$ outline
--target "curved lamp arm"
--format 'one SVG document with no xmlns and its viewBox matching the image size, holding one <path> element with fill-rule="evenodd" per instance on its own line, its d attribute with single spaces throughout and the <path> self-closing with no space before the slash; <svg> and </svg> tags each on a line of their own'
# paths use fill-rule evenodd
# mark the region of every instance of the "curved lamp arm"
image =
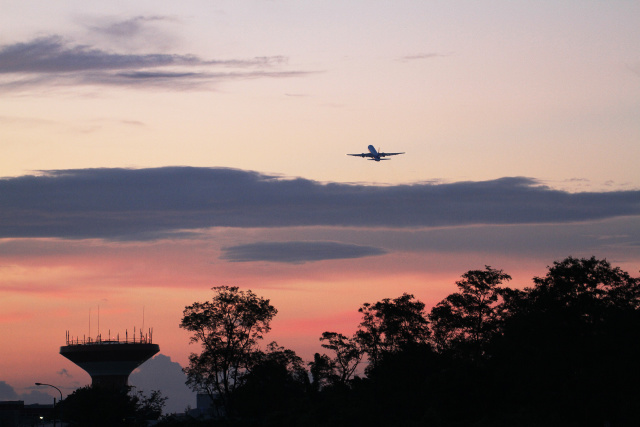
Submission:
<svg viewBox="0 0 640 427">
<path fill-rule="evenodd" d="M 48 386 L 56 389 L 60 394 L 60 401 L 64 400 L 63 399 L 61 390 L 57 387 L 50 384 L 48 384 L 36 382 L 35 385 L 38 386 Z"/>
</svg>

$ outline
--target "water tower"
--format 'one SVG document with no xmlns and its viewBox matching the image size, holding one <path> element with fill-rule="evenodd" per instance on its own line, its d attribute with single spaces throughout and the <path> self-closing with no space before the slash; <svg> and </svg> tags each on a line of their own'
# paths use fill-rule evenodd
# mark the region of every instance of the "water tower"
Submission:
<svg viewBox="0 0 640 427">
<path fill-rule="evenodd" d="M 126 333 L 124 341 L 119 336 L 105 340 L 99 335 L 95 340 L 91 338 L 71 338 L 67 331 L 67 345 L 60 347 L 60 354 L 70 360 L 88 373 L 92 379 L 92 387 L 106 387 L 120 389 L 128 387 L 128 378 L 132 371 L 159 352 L 159 346 L 152 343 L 152 332 L 150 329 L 148 334 L 141 334 L 136 340 L 135 331 L 132 340 Z"/>
</svg>

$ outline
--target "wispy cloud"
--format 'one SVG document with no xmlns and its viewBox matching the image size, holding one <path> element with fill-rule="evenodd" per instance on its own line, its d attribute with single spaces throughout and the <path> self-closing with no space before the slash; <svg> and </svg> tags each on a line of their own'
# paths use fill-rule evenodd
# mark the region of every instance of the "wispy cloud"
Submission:
<svg viewBox="0 0 640 427">
<path fill-rule="evenodd" d="M 14 324 L 18 322 L 23 322 L 31 320 L 33 316 L 29 314 L 20 312 L 5 312 L 0 315 L 0 324 L 4 323 L 9 324 Z"/>
<path fill-rule="evenodd" d="M 94 15 L 84 15 L 76 17 L 76 22 L 85 29 L 85 33 L 80 36 L 82 40 L 102 46 L 130 52 L 137 51 L 141 52 L 158 51 L 164 52 L 173 50 L 181 45 L 180 27 L 186 24 L 178 16 L 156 15 L 141 15 L 130 17 Z"/>
<path fill-rule="evenodd" d="M 149 34 L 149 24 L 156 23 L 173 22 L 177 19 L 166 16 L 155 15 L 151 16 L 144 16 L 140 15 L 122 20 L 115 20 L 102 18 L 102 21 L 87 25 L 87 29 L 98 34 L 102 34 L 110 38 L 127 39 Z"/>
<path fill-rule="evenodd" d="M 4 116 L 0 115 L 0 124 L 4 124 L 11 125 L 15 124 L 17 125 L 34 127 L 32 126 L 49 126 L 55 124 L 55 122 L 49 120 L 31 117 Z"/>
<path fill-rule="evenodd" d="M 45 84 L 52 85 L 115 85 L 133 87 L 155 86 L 169 82 L 183 89 L 186 85 L 197 86 L 222 80 L 302 76 L 310 73 L 302 71 L 275 69 L 287 63 L 287 58 L 282 56 L 259 57 L 247 59 L 207 60 L 194 55 L 187 55 L 156 53 L 138 54 L 109 52 L 93 46 L 73 44 L 58 36 L 51 36 L 36 39 L 26 42 L 0 46 L 0 89 L 5 91 L 37 87 Z M 213 68 L 222 68 L 226 71 L 214 71 Z"/>
<path fill-rule="evenodd" d="M 259 242 L 222 248 L 224 253 L 220 258 L 228 261 L 237 262 L 261 261 L 299 264 L 307 262 L 326 260 L 358 258 L 386 254 L 385 250 L 376 247 L 321 241 L 308 242 L 304 241 L 292 241 L 288 242 Z"/>
<path fill-rule="evenodd" d="M 368 228 L 410 228 L 488 224 L 529 224 L 574 222 L 640 214 L 640 191 L 571 193 L 550 189 L 529 178 L 516 177 L 480 182 L 464 182 L 441 184 L 424 183 L 387 186 L 323 183 L 300 178 L 290 179 L 250 171 L 222 168 L 165 167 L 148 169 L 88 169 L 47 171 L 38 176 L 24 176 L 0 180 L 0 237 L 45 237 L 147 240 L 173 233 L 212 227 L 257 227 L 330 226 Z"/>
<path fill-rule="evenodd" d="M 408 55 L 398 58 L 402 62 L 406 62 L 420 60 L 424 60 L 429 59 L 449 56 L 449 55 L 438 53 L 423 53 L 421 54 Z"/>
<path fill-rule="evenodd" d="M 0 73 L 26 73 L 31 74 L 76 72 L 94 70 L 112 70 L 133 69 L 141 67 L 157 67 L 175 65 L 197 65 L 205 62 L 194 56 L 185 55 L 153 54 L 142 55 L 109 53 L 89 46 L 67 44 L 61 37 L 51 36 L 52 37 L 39 38 L 28 42 L 5 45 L 0 49 Z"/>
<path fill-rule="evenodd" d="M 67 378 L 72 378 L 72 376 L 67 369 L 63 368 L 61 370 L 56 372 L 59 376 Z"/>
</svg>

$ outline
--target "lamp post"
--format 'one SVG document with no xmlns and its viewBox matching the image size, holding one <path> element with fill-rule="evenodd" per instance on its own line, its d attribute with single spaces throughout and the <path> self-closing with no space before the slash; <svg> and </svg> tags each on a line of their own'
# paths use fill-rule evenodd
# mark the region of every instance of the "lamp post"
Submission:
<svg viewBox="0 0 640 427">
<path fill-rule="evenodd" d="M 60 403 L 63 399 L 63 398 L 61 390 L 57 387 L 50 384 L 36 382 L 35 385 L 38 386 L 48 386 L 56 389 L 60 394 Z M 53 407 L 54 411 L 54 416 L 53 421 L 54 427 L 56 427 L 56 418 L 55 414 L 56 410 L 56 399 L 54 396 L 54 403 Z"/>
</svg>

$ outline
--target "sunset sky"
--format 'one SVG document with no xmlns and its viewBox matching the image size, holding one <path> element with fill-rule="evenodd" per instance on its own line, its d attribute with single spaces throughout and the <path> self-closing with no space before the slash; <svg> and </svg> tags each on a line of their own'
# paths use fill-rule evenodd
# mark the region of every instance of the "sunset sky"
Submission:
<svg viewBox="0 0 640 427">
<path fill-rule="evenodd" d="M 102 336 L 151 327 L 165 361 L 185 365 L 193 347 L 179 324 L 184 306 L 211 298 L 211 286 L 236 285 L 269 299 L 279 312 L 265 341 L 276 340 L 308 360 L 321 349 L 318 339 L 324 330 L 351 334 L 359 324 L 359 305 L 411 292 L 430 307 L 455 290 L 455 282 L 465 271 L 490 265 L 514 276 L 509 286 L 525 288 L 553 262 L 567 256 L 604 258 L 637 277 L 640 266 L 640 7 L 639 1 L 288 1 L 278 0 L 240 1 L 32 2 L 0 0 L 0 223 L 0 400 L 14 398 L 38 401 L 47 390 L 33 391 L 34 381 L 56 384 L 67 394 L 91 381 L 88 375 L 58 354 L 67 330 L 74 336 L 97 335 L 98 315 Z M 378 163 L 345 155 L 365 151 L 368 144 L 403 155 Z"/>
</svg>

